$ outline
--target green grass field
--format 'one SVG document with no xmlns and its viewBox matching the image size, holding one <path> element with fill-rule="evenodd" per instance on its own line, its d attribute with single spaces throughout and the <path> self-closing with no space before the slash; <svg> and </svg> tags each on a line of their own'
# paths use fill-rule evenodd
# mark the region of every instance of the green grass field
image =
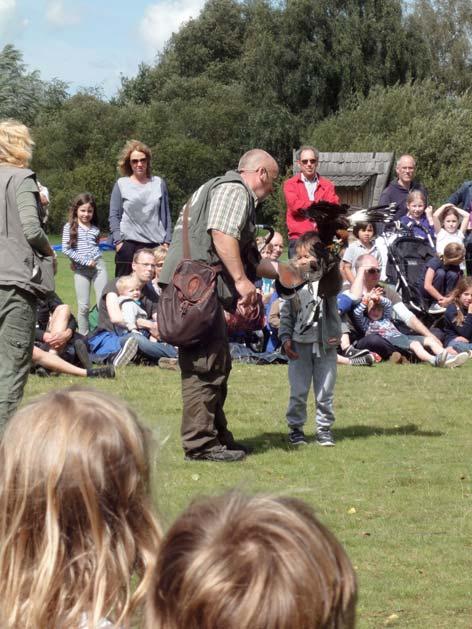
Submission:
<svg viewBox="0 0 472 629">
<path fill-rule="evenodd" d="M 285 412 L 288 394 L 287 367 L 234 365 L 226 408 L 230 425 L 237 439 L 254 447 L 254 454 L 242 463 L 229 464 L 184 462 L 179 439 L 181 405 L 179 374 L 150 367 L 127 367 L 115 381 L 93 381 L 93 386 L 115 394 L 130 403 L 153 430 L 157 441 L 155 476 L 156 504 L 164 525 L 168 525 L 193 496 L 216 493 L 235 486 L 245 490 L 292 494 L 307 500 L 344 544 L 358 573 L 359 585 L 358 626 L 362 629 L 388 626 L 427 629 L 472 628 L 471 556 L 472 552 L 472 499 L 471 476 L 472 441 L 469 396 L 472 379 L 472 362 L 457 370 L 436 370 L 427 365 L 398 366 L 384 364 L 369 368 L 341 367 L 336 392 L 335 448 L 320 448 L 312 444 L 299 451 L 290 450 L 286 441 Z M 68 377 L 41 379 L 32 375 L 26 388 L 26 398 L 78 381 Z M 64 300 L 76 305 L 66 260 L 61 259 L 57 288 Z M 313 436 L 313 422 L 306 429 Z"/>
</svg>

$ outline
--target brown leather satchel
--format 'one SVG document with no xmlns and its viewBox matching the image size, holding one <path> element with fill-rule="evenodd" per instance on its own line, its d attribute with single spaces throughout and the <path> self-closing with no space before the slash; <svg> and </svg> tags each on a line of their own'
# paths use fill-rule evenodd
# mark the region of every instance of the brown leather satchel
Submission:
<svg viewBox="0 0 472 629">
<path fill-rule="evenodd" d="M 217 315 L 221 307 L 219 303 L 216 291 L 216 276 L 222 266 L 211 266 L 205 263 L 191 259 L 188 229 L 188 202 L 184 209 L 183 216 L 182 239 L 183 257 L 175 269 L 171 282 L 163 289 L 157 307 L 157 319 L 159 334 L 162 340 L 175 346 L 186 347 L 199 344 L 205 341 L 211 332 Z"/>
</svg>

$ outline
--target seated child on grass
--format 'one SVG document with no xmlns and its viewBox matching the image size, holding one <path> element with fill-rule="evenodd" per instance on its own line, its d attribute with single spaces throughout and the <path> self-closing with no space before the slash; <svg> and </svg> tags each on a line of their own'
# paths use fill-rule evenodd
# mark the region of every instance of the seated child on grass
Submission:
<svg viewBox="0 0 472 629">
<path fill-rule="evenodd" d="M 400 332 L 391 321 L 392 315 L 392 301 L 382 296 L 382 288 L 374 288 L 362 298 L 361 302 L 354 308 L 353 315 L 356 325 L 366 334 L 377 334 L 383 337 L 392 345 L 400 351 L 411 350 L 421 362 L 427 362 L 435 367 L 454 367 L 462 365 L 468 358 L 468 353 L 462 353 L 452 356 L 446 351 L 438 340 L 432 336 L 425 337 L 417 335 L 406 335 Z M 427 349 L 431 350 L 431 354 Z"/>
<path fill-rule="evenodd" d="M 444 329 L 445 336 L 444 343 L 448 346 L 459 352 L 467 351 L 470 355 L 472 351 L 472 277 L 469 276 L 461 279 L 453 293 L 453 301 L 447 308 L 444 317 L 445 318 Z"/>
<path fill-rule="evenodd" d="M 222 496 L 196 500 L 182 513 L 167 533 L 160 548 L 153 581 L 148 593 L 147 606 L 147 629 L 353 629 L 355 625 L 355 611 L 357 592 L 355 573 L 344 549 L 331 532 L 317 520 L 311 509 L 302 501 L 294 498 L 262 496 L 249 497 L 237 492 L 230 492 Z"/>
<path fill-rule="evenodd" d="M 98 391 L 75 387 L 48 393 L 26 404 L 8 421 L 0 446 L 0 626 L 4 629 L 116 629 L 132 626 L 150 580 L 161 535 L 159 526 L 152 512 L 149 485 L 150 465 L 146 433 L 131 409 L 121 401 Z"/>
<path fill-rule="evenodd" d="M 446 308 L 452 301 L 452 292 L 455 288 L 462 274 L 460 266 L 464 261 L 465 257 L 465 249 L 463 245 L 456 243 L 449 243 L 444 249 L 442 257 L 433 257 L 427 262 L 423 273 L 419 279 L 419 289 L 426 306 L 431 313 L 439 313 L 444 312 Z"/>
<path fill-rule="evenodd" d="M 143 319 L 150 321 L 147 317 L 147 314 L 140 303 L 141 291 L 140 283 L 134 275 L 126 275 L 118 278 L 116 282 L 116 287 L 118 295 L 118 300 L 123 320 L 128 331 L 138 334 L 144 334 L 152 342 L 157 342 L 157 339 L 149 335 L 148 331 L 138 327 L 138 320 Z"/>
</svg>

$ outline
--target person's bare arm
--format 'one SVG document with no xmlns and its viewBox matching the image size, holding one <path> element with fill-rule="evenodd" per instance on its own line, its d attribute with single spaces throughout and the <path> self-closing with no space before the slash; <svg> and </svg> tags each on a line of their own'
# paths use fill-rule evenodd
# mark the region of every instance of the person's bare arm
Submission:
<svg viewBox="0 0 472 629">
<path fill-rule="evenodd" d="M 241 258 L 239 247 L 239 241 L 235 238 L 224 233 L 218 230 L 212 229 L 211 234 L 217 254 L 220 259 L 233 280 L 237 291 L 245 303 L 251 303 L 255 301 L 256 297 L 256 288 L 252 282 L 246 276 Z"/>
<path fill-rule="evenodd" d="M 151 335 L 155 338 L 159 340 L 159 336 L 158 327 L 157 323 L 151 319 L 137 318 L 136 320 L 136 324 L 139 329 L 144 329 L 148 330 Z"/>
<path fill-rule="evenodd" d="M 441 230 L 442 226 L 441 222 L 443 213 L 448 207 L 453 207 L 452 204 L 447 203 L 445 204 L 444 204 L 434 211 L 432 217 L 434 228 L 436 235 Z"/>
<path fill-rule="evenodd" d="M 109 317 L 112 324 L 117 325 L 125 325 L 119 303 L 117 293 L 111 292 L 106 295 L 106 305 Z"/>
<path fill-rule="evenodd" d="M 270 279 L 278 279 L 278 263 L 265 258 L 261 260 L 257 266 L 256 271 L 258 277 L 262 277 Z"/>
<path fill-rule="evenodd" d="M 435 300 L 439 302 L 444 296 L 433 286 L 434 275 L 435 275 L 434 269 L 428 268 L 426 271 L 424 282 L 424 288 Z"/>
<path fill-rule="evenodd" d="M 351 295 L 354 300 L 361 300 L 364 292 L 364 281 L 366 268 L 370 268 L 365 266 L 360 266 L 355 277 L 350 290 Z"/>
<path fill-rule="evenodd" d="M 340 271 L 342 276 L 344 280 L 348 282 L 352 285 L 354 281 L 355 277 L 352 271 L 352 264 L 349 262 L 345 261 L 341 261 L 340 264 Z"/>
<path fill-rule="evenodd" d="M 470 219 L 470 214 L 469 212 L 462 209 L 456 207 L 457 212 L 462 216 L 462 220 L 459 229 L 464 235 L 468 228 Z"/>
</svg>

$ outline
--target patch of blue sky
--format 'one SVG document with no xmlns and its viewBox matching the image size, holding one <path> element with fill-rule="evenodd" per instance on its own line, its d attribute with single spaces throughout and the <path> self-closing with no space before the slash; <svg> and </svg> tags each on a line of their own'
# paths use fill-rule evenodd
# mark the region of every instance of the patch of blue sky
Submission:
<svg viewBox="0 0 472 629">
<path fill-rule="evenodd" d="M 198 15 L 203 5 L 204 0 L 161 0 L 157 3 L 146 0 L 95 0 L 0 0 L 0 48 L 9 42 L 22 52 L 24 60 L 29 70 L 38 70 L 45 81 L 56 77 L 68 83 L 71 94 L 84 87 L 99 87 L 106 97 L 111 97 L 120 86 L 120 75 L 134 76 L 141 62 L 152 63 L 171 35 L 187 20 Z"/>
</svg>

